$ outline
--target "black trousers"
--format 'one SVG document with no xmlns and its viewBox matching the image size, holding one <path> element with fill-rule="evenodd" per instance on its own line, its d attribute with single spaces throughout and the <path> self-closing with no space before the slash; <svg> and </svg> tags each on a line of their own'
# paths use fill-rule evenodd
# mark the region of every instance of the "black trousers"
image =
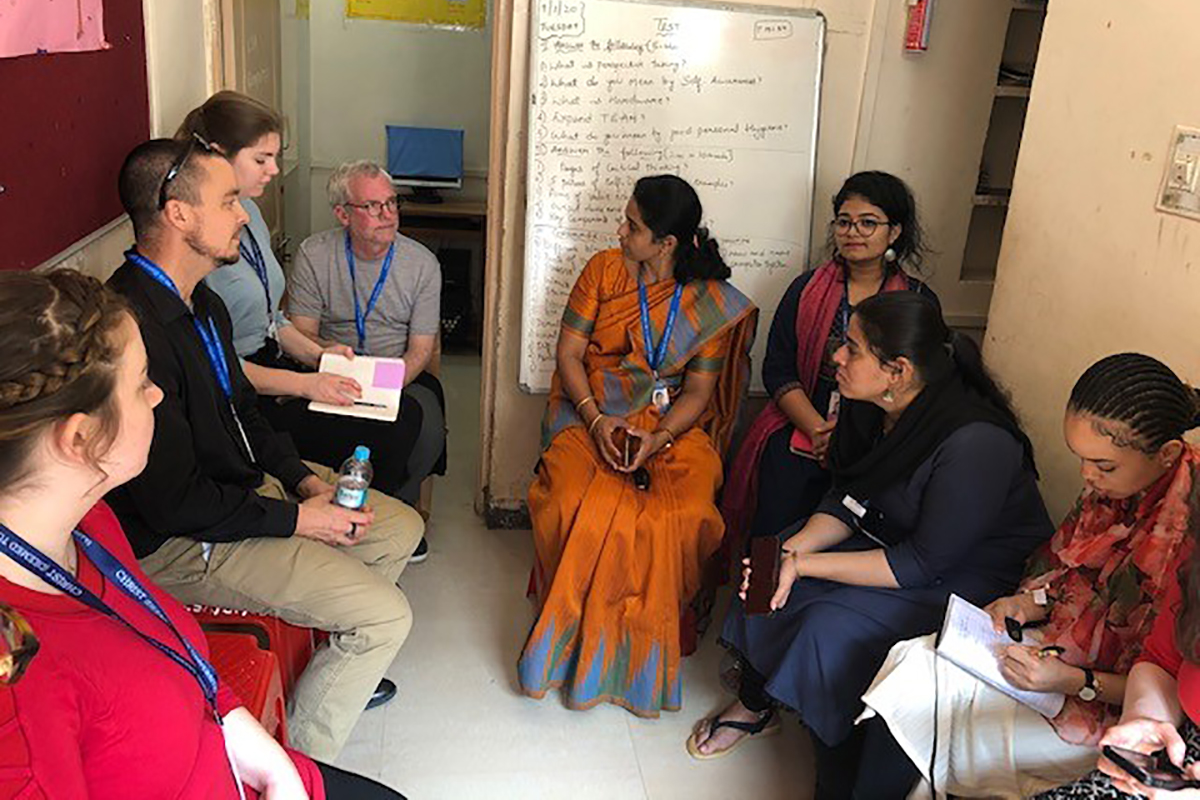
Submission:
<svg viewBox="0 0 1200 800">
<path fill-rule="evenodd" d="M 326 796 L 330 800 L 405 800 L 403 795 L 371 779 L 351 773 L 321 762 L 316 762 L 323 780 Z"/>
<path fill-rule="evenodd" d="M 816 785 L 815 800 L 904 800 L 920 777 L 920 772 L 894 738 L 882 718 L 877 716 L 856 726 L 846 740 L 831 746 L 815 735 L 811 735 L 816 758 Z M 739 700 L 751 712 L 762 712 L 772 707 L 773 701 L 765 689 L 765 678 L 742 659 Z"/>
</svg>

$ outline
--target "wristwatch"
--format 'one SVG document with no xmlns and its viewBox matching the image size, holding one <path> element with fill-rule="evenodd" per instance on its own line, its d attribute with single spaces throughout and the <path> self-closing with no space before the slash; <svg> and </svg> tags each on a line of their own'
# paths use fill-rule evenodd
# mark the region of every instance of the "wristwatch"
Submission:
<svg viewBox="0 0 1200 800">
<path fill-rule="evenodd" d="M 1092 669 L 1084 667 L 1083 670 L 1085 677 L 1085 683 L 1078 693 L 1078 697 L 1085 702 L 1091 702 L 1098 698 L 1101 687 L 1100 683 Z"/>
</svg>

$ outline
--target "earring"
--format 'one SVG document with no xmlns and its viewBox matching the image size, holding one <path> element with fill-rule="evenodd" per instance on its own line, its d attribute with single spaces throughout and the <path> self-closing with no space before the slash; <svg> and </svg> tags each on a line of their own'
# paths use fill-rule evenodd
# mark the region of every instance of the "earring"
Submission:
<svg viewBox="0 0 1200 800">
<path fill-rule="evenodd" d="M 889 404 L 893 403 L 895 399 L 894 395 L 890 389 L 885 390 L 882 396 L 882 401 Z"/>
<path fill-rule="evenodd" d="M 890 263 L 895 262 L 898 257 L 896 251 L 892 247 L 888 247 L 884 254 L 884 260 Z"/>
</svg>

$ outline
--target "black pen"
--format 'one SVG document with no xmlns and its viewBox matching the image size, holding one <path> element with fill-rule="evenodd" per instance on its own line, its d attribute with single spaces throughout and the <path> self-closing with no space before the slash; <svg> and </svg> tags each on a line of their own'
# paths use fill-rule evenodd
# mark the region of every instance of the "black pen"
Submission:
<svg viewBox="0 0 1200 800">
<path fill-rule="evenodd" d="M 1023 641 L 1023 631 L 1026 629 L 1040 627 L 1045 624 L 1046 620 L 1041 620 L 1033 622 L 1020 623 L 1015 619 L 1011 617 L 1005 617 L 1005 625 L 1007 633 L 1012 640 L 1019 643 Z"/>
<path fill-rule="evenodd" d="M 386 404 L 368 402 L 364 401 L 359 401 L 355 400 L 353 404 L 357 406 L 363 406 L 377 408 L 387 408 Z"/>
</svg>

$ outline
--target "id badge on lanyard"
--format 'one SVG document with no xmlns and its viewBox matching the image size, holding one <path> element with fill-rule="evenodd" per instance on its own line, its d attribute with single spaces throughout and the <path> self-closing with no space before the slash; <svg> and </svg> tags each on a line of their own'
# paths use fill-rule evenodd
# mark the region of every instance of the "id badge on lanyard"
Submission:
<svg viewBox="0 0 1200 800">
<path fill-rule="evenodd" d="M 652 403 L 660 414 L 665 414 L 668 410 L 671 404 L 669 389 L 665 383 L 660 380 L 656 380 L 652 395 Z"/>
<path fill-rule="evenodd" d="M 661 415 L 665 415 L 671 406 L 669 386 L 658 374 L 658 370 L 665 360 L 668 345 L 678 315 L 682 294 L 683 284 L 676 285 L 662 336 L 657 348 L 653 346 L 649 306 L 645 285 L 639 277 L 638 281 L 641 324 L 646 355 L 654 380 L 654 384 L 651 397 L 652 404 Z"/>
</svg>

